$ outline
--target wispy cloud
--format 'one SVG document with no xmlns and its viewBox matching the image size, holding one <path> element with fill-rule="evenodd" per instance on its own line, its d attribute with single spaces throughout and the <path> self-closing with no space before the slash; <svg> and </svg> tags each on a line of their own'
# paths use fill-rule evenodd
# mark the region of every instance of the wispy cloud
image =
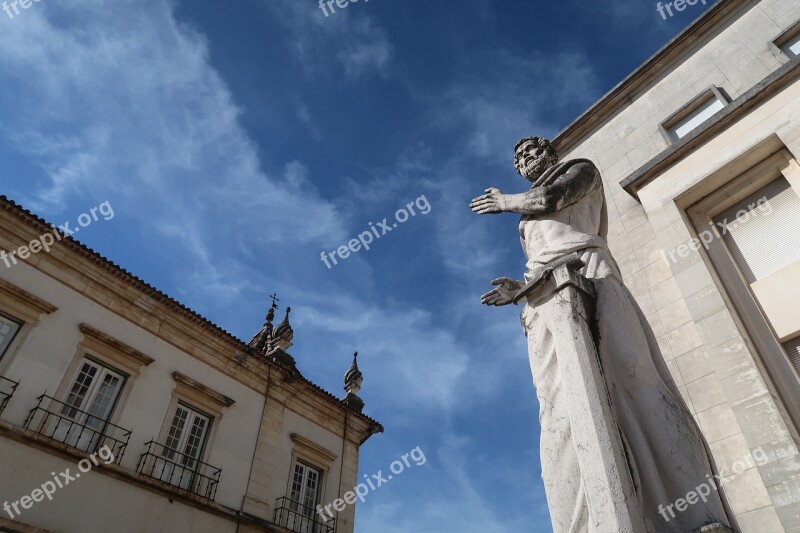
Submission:
<svg viewBox="0 0 800 533">
<path fill-rule="evenodd" d="M 82 194 L 125 198 L 126 212 L 138 224 L 167 241 L 171 250 L 195 257 L 182 265 L 192 270 L 188 278 L 211 280 L 206 290 L 218 288 L 221 294 L 236 295 L 243 285 L 231 275 L 242 271 L 233 255 L 226 258 L 227 268 L 219 269 L 220 241 L 247 247 L 263 247 L 279 242 L 305 243 L 344 238 L 345 233 L 335 206 L 318 194 L 302 163 L 289 163 L 271 174 L 262 168 L 254 144 L 240 124 L 240 112 L 225 82 L 210 64 L 208 44 L 199 32 L 176 21 L 170 2 L 150 1 L 144 10 L 139 2 L 119 2 L 101 9 L 97 1 L 76 0 L 68 6 L 44 4 L 25 13 L 25 18 L 4 26 L 0 49 L 0 64 L 4 85 L 3 130 L 20 152 L 39 165 L 49 182 L 24 200 L 32 208 L 46 212 L 60 211 L 68 200 Z M 230 243 L 231 236 L 238 236 L 240 243 Z M 80 10 L 79 21 L 69 15 Z"/>
<path fill-rule="evenodd" d="M 468 437 L 445 428 L 439 449 L 433 453 L 429 449 L 428 464 L 403 475 L 424 477 L 424 481 L 416 484 L 421 488 L 402 505 L 389 502 L 390 498 L 378 493 L 380 503 L 372 503 L 359 513 L 358 525 L 361 530 L 391 533 L 402 533 L 421 531 L 506 533 L 512 531 L 546 531 L 550 529 L 549 516 L 546 506 L 529 504 L 530 496 L 526 491 L 535 492 L 537 484 L 535 471 L 510 462 L 500 454 L 490 457 L 482 456 L 480 451 Z M 480 487 L 486 485 L 487 478 L 501 476 L 508 491 L 501 495 L 482 491 Z M 499 497 L 514 501 L 514 505 L 507 507 L 497 505 Z M 405 478 L 399 478 L 392 483 L 405 483 Z"/>
<path fill-rule="evenodd" d="M 385 75 L 391 59 L 393 48 L 387 31 L 376 24 L 369 15 L 359 12 L 363 5 L 352 6 L 348 11 L 342 11 L 326 18 L 315 2 L 299 2 L 295 0 L 266 0 L 268 7 L 279 17 L 291 34 L 291 48 L 296 58 L 310 75 L 338 73 L 337 67 L 342 69 L 348 78 L 356 78 L 366 73 L 375 72 Z"/>
</svg>

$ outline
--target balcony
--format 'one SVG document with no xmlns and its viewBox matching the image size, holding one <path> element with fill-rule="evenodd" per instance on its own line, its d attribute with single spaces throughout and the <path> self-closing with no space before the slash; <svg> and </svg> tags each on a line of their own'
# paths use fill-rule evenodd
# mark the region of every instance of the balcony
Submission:
<svg viewBox="0 0 800 533">
<path fill-rule="evenodd" d="M 336 522 L 333 517 L 327 521 L 323 521 L 321 516 L 318 515 L 316 509 L 303 505 L 286 497 L 277 499 L 274 522 L 278 525 L 294 533 L 335 533 L 336 527 Z"/>
<path fill-rule="evenodd" d="M 62 444 L 90 453 L 106 447 L 111 450 L 116 464 L 120 463 L 128 444 L 132 432 L 46 395 L 41 395 L 38 399 L 38 405 L 32 409 L 27 418 L 24 427 L 37 434 Z"/>
<path fill-rule="evenodd" d="M 221 473 L 221 469 L 212 466 L 154 441 L 146 443 L 147 451 L 141 456 L 137 470 L 139 474 L 183 490 L 200 497 L 214 501 Z"/>
<path fill-rule="evenodd" d="M 6 407 L 13 396 L 19 383 L 6 378 L 0 375 L 0 416 Z"/>
</svg>

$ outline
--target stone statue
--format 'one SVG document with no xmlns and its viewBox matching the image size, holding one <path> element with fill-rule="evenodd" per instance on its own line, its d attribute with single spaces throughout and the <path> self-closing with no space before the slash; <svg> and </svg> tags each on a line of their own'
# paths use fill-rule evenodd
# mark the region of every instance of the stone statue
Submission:
<svg viewBox="0 0 800 533">
<path fill-rule="evenodd" d="M 500 277 L 492 282 L 496 287 L 482 297 L 482 304 L 500 306 L 527 300 L 521 319 L 529 345 L 529 358 L 540 407 L 542 476 L 555 533 L 632 531 L 645 533 L 730 532 L 730 522 L 715 482 L 714 473 L 703 437 L 671 378 L 650 327 L 626 286 L 606 243 L 608 215 L 600 172 L 590 160 L 580 159 L 561 162 L 555 149 L 547 139 L 529 136 L 515 146 L 515 167 L 519 174 L 533 184 L 527 192 L 510 195 L 492 187 L 469 204 L 477 214 L 520 213 L 519 235 L 528 262 L 523 281 Z M 600 429 L 589 444 L 582 442 L 587 432 L 585 425 Z M 705 484 L 709 487 L 689 505 L 685 499 Z M 597 385 L 592 397 L 583 395 L 584 383 L 590 388 Z M 542 283 L 553 276 L 559 270 L 562 282 Z M 569 286 L 582 289 L 565 296 L 564 289 Z M 597 475 L 598 463 L 612 464 Z M 568 328 L 583 320 L 585 328 Z M 585 403 L 579 408 L 576 397 Z M 618 461 L 607 461 L 612 454 Z"/>
</svg>

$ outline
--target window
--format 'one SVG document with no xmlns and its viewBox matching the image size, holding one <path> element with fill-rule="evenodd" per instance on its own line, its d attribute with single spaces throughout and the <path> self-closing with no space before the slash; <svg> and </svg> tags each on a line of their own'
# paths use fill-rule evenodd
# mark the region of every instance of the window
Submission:
<svg viewBox="0 0 800 533">
<path fill-rule="evenodd" d="M 183 465 L 193 468 L 195 461 L 199 460 L 203 449 L 210 424 L 210 418 L 195 411 L 183 405 L 178 405 L 169 430 L 165 444 L 166 448 L 164 456 L 170 459 L 174 458 L 176 451 L 184 456 L 181 460 Z"/>
<path fill-rule="evenodd" d="M 178 403 L 165 442 L 161 456 L 168 460 L 163 469 L 161 479 L 171 479 L 170 483 L 183 489 L 191 490 L 195 479 L 194 473 L 198 470 L 202 457 L 211 423 L 211 418 L 183 404 Z"/>
<path fill-rule="evenodd" d="M 66 400 L 60 404 L 60 417 L 52 434 L 52 439 L 89 452 L 96 447 L 108 423 L 125 380 L 125 376 L 94 361 L 84 358 L 78 374 L 70 388 Z"/>
<path fill-rule="evenodd" d="M 734 317 L 749 342 L 742 348 L 759 361 L 767 386 L 775 397 L 781 400 L 780 411 L 788 426 L 795 432 L 800 428 L 800 361 L 797 346 L 790 344 L 800 333 L 800 314 L 796 312 L 800 289 L 800 166 L 777 136 L 770 136 L 758 145 L 751 148 L 707 178 L 709 186 L 719 183 L 719 188 L 709 194 L 706 189 L 697 189 L 704 196 L 687 210 L 697 232 L 716 227 L 718 237 L 705 242 L 704 247 L 726 297 L 727 308 Z"/>
<path fill-rule="evenodd" d="M 800 337 L 799 337 L 783 345 L 794 368 L 800 372 Z"/>
<path fill-rule="evenodd" d="M 673 143 L 682 139 L 687 136 L 718 113 L 728 104 L 728 100 L 717 87 L 711 87 L 673 115 L 660 126 L 662 133 L 669 142 Z"/>
<path fill-rule="evenodd" d="M 0 360 L 3 357 L 21 326 L 21 324 L 2 315 L 0 315 Z"/>
<path fill-rule="evenodd" d="M 793 58 L 800 56 L 800 34 L 796 35 L 785 44 L 780 48 L 788 57 Z"/>
<path fill-rule="evenodd" d="M 800 56 L 800 21 L 799 21 L 772 42 L 770 47 L 773 51 L 782 61 L 786 61 L 786 58 L 790 60 Z M 781 54 L 785 57 L 781 59 Z"/>
<path fill-rule="evenodd" d="M 319 500 L 321 481 L 321 471 L 300 462 L 296 462 L 293 474 L 290 499 L 291 499 L 292 510 L 310 518 L 314 518 Z"/>
<path fill-rule="evenodd" d="M 713 219 L 718 227 L 723 229 L 723 237 L 735 261 L 748 283 L 753 283 L 795 262 L 800 260 L 800 199 L 786 178 L 781 177 L 718 215 Z"/>
</svg>

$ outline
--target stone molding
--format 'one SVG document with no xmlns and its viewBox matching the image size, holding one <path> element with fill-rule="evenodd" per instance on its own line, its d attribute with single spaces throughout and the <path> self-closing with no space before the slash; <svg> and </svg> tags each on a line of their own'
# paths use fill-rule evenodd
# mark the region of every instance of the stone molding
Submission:
<svg viewBox="0 0 800 533">
<path fill-rule="evenodd" d="M 295 432 L 290 435 L 296 451 L 300 452 L 299 455 L 313 459 L 321 464 L 332 463 L 338 458 L 338 455 L 331 451 L 300 435 Z"/>
<path fill-rule="evenodd" d="M 179 372 L 175 371 L 172 376 L 176 384 L 175 390 L 178 395 L 195 402 L 205 407 L 220 415 L 224 409 L 232 406 L 236 401 L 214 390 Z"/>
<path fill-rule="evenodd" d="M 51 314 L 57 310 L 57 307 L 42 299 L 26 291 L 7 281 L 0 279 L 0 306 L 5 312 L 26 322 L 36 322 L 41 314 Z"/>
<path fill-rule="evenodd" d="M 92 327 L 85 323 L 79 325 L 79 329 L 84 335 L 82 346 L 95 351 L 101 354 L 108 359 L 134 374 L 138 374 L 144 366 L 148 366 L 155 361 L 153 358 L 106 334 Z"/>
</svg>

